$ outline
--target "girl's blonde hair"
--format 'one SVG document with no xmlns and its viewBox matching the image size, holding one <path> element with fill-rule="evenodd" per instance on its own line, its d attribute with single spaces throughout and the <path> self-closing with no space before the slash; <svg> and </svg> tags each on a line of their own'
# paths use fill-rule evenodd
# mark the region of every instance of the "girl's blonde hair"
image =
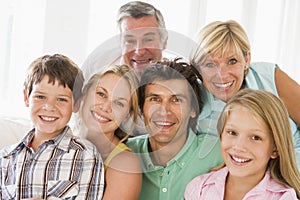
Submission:
<svg viewBox="0 0 300 200">
<path fill-rule="evenodd" d="M 199 65 L 204 62 L 209 55 L 214 53 L 221 52 L 222 57 L 229 49 L 234 48 L 235 51 L 239 58 L 245 58 L 250 50 L 250 45 L 248 37 L 244 29 L 240 24 L 233 20 L 229 20 L 224 22 L 222 21 L 217 21 L 210 23 L 203 28 L 199 33 L 198 46 L 196 50 L 192 54 L 190 59 L 192 64 L 200 70 Z M 248 72 L 248 66 L 245 72 L 245 76 Z"/>
<path fill-rule="evenodd" d="M 130 111 L 133 121 L 129 131 L 131 133 L 125 133 L 120 127 L 115 131 L 115 135 L 121 140 L 124 141 L 129 137 L 133 130 L 137 121 L 139 111 L 138 104 L 138 80 L 134 72 L 126 65 L 112 65 L 114 66 L 109 66 L 104 72 L 96 73 L 93 75 L 91 77 L 84 86 L 83 89 L 83 96 L 85 96 L 93 85 L 98 82 L 100 78 L 107 74 L 115 74 L 123 78 L 129 83 L 130 87 L 131 94 L 130 103 L 131 101 Z"/>
<path fill-rule="evenodd" d="M 217 129 L 220 136 L 223 131 L 224 127 L 232 109 L 236 105 L 240 105 L 246 108 L 258 117 L 264 121 L 273 137 L 278 157 L 269 160 L 268 167 L 271 171 L 271 175 L 278 183 L 286 184 L 295 189 L 295 190 L 299 199 L 300 195 L 300 175 L 296 163 L 292 134 L 290 125 L 288 112 L 283 102 L 273 94 L 269 92 L 261 90 L 244 89 L 240 91 L 229 100 L 223 110 L 218 121 Z"/>
</svg>

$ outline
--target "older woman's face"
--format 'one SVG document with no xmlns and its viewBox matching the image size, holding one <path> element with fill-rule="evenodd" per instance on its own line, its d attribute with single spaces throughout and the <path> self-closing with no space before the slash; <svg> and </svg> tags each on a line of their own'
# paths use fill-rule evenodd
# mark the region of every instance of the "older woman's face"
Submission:
<svg viewBox="0 0 300 200">
<path fill-rule="evenodd" d="M 210 54 L 200 66 L 200 72 L 203 79 L 203 83 L 207 90 L 217 98 L 222 100 L 226 102 L 229 99 L 237 92 L 239 91 L 242 85 L 244 78 L 244 73 L 245 69 L 249 66 L 250 53 L 245 57 L 238 56 L 235 50 L 232 48 L 223 54 L 219 51 L 213 54 Z"/>
</svg>

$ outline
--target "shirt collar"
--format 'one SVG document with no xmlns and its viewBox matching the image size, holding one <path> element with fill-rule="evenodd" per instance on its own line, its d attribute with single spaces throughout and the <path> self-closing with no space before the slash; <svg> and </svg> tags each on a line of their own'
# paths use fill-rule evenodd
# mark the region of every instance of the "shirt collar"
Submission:
<svg viewBox="0 0 300 200">
<path fill-rule="evenodd" d="M 204 102 L 202 110 L 198 118 L 198 120 L 201 120 L 206 118 L 211 115 L 212 112 L 214 111 L 218 111 L 218 112 L 222 110 L 226 103 L 226 102 L 223 101 L 219 99 L 214 97 L 204 86 L 205 85 L 201 84 L 202 92 L 203 90 L 202 95 L 203 102 Z"/>
<path fill-rule="evenodd" d="M 267 190 L 271 191 L 275 193 L 279 193 L 284 192 L 290 189 L 290 187 L 283 185 L 278 183 L 271 177 L 270 170 L 267 170 L 263 179 L 252 189 L 247 193 L 245 197 L 249 195 L 265 194 L 266 190 Z M 206 182 L 204 186 L 214 184 L 220 193 L 224 193 L 225 184 L 227 175 L 228 175 L 228 169 L 226 166 L 221 169 L 217 171 L 214 172 L 211 176 Z"/>
<path fill-rule="evenodd" d="M 195 140 L 197 136 L 196 135 L 192 130 L 193 129 L 189 129 L 189 133 L 186 142 L 182 148 L 176 156 L 167 163 L 167 167 L 168 166 L 175 162 L 181 168 L 185 166 L 186 162 L 186 160 L 189 160 L 188 154 L 185 153 L 189 150 L 189 149 L 192 144 L 193 146 L 193 141 Z M 149 137 L 147 135 L 147 138 L 146 138 L 142 148 L 144 153 L 142 153 L 143 162 L 145 163 L 145 166 L 147 170 L 154 170 L 159 169 L 164 167 L 160 166 L 155 166 L 152 161 L 148 150 L 149 141 Z"/>
<path fill-rule="evenodd" d="M 31 147 L 31 143 L 34 136 L 35 127 L 34 129 L 33 127 L 27 134 L 20 142 L 7 148 L 3 154 L 4 157 L 10 156 L 20 151 L 24 148 L 29 148 Z M 50 143 L 56 146 L 58 146 L 58 148 L 64 151 L 68 151 L 69 147 L 69 142 L 70 144 L 71 137 L 63 137 L 66 135 L 73 135 L 69 126 L 66 126 L 62 132 L 61 134 L 60 134 L 56 137 L 44 142 L 45 143 Z"/>
</svg>

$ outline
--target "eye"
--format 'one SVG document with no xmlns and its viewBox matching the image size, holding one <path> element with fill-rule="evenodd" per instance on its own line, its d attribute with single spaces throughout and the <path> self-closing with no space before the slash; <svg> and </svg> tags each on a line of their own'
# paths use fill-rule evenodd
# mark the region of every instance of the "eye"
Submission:
<svg viewBox="0 0 300 200">
<path fill-rule="evenodd" d="M 126 39 L 125 41 L 124 39 L 124 44 L 127 45 L 132 45 L 136 44 L 136 40 L 132 39 Z"/>
<path fill-rule="evenodd" d="M 228 135 L 235 136 L 236 134 L 236 132 L 231 130 L 228 130 L 227 133 Z"/>
<path fill-rule="evenodd" d="M 228 63 L 231 65 L 233 65 L 237 63 L 237 59 L 233 58 L 231 59 L 230 59 Z"/>
<path fill-rule="evenodd" d="M 208 68 L 212 68 L 215 67 L 215 63 L 213 62 L 208 62 L 203 65 Z"/>
<path fill-rule="evenodd" d="M 120 107 L 124 107 L 124 104 L 120 101 L 114 101 L 114 104 Z"/>
<path fill-rule="evenodd" d="M 258 140 L 256 141 L 261 140 L 263 139 L 259 136 L 255 135 L 254 135 L 250 138 L 253 140 Z"/>
<path fill-rule="evenodd" d="M 105 93 L 101 92 L 96 92 L 96 94 L 100 97 L 105 98 L 106 97 Z"/>
<path fill-rule="evenodd" d="M 46 97 L 42 95 L 36 95 L 35 94 L 34 99 L 42 100 L 40 99 L 45 99 Z"/>
<path fill-rule="evenodd" d="M 151 42 L 155 41 L 155 39 L 151 37 L 146 37 L 148 38 L 144 38 L 143 41 L 143 42 L 148 43 L 146 42 Z"/>
<path fill-rule="evenodd" d="M 150 96 L 149 101 L 155 102 L 159 102 L 161 100 L 159 99 L 161 98 L 157 97 L 153 96 L 155 97 L 151 97 Z"/>
<path fill-rule="evenodd" d="M 62 102 L 67 102 L 69 101 L 65 98 L 58 98 L 57 101 Z"/>
<path fill-rule="evenodd" d="M 183 102 L 183 99 L 179 97 L 173 97 L 172 100 L 172 102 L 176 103 L 180 103 Z"/>
</svg>

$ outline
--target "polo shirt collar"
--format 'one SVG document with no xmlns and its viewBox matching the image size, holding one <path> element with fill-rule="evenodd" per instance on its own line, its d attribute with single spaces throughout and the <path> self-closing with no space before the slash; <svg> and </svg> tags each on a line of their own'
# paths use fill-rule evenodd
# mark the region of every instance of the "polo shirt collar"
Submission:
<svg viewBox="0 0 300 200">
<path fill-rule="evenodd" d="M 167 167 L 173 163 L 176 162 L 177 165 L 182 168 L 183 167 L 185 166 L 187 160 L 189 160 L 189 158 L 186 153 L 189 149 L 192 144 L 193 146 L 193 141 L 195 140 L 197 136 L 196 135 L 192 130 L 193 129 L 189 129 L 188 137 L 187 138 L 186 142 L 182 148 L 176 156 L 168 162 L 166 167 Z M 155 170 L 160 169 L 165 167 L 161 166 L 155 166 L 152 161 L 148 150 L 149 141 L 149 137 L 147 135 L 147 138 L 146 138 L 142 148 L 142 152 L 146 152 L 147 153 L 142 153 L 143 161 L 145 164 L 146 170 Z"/>
</svg>

